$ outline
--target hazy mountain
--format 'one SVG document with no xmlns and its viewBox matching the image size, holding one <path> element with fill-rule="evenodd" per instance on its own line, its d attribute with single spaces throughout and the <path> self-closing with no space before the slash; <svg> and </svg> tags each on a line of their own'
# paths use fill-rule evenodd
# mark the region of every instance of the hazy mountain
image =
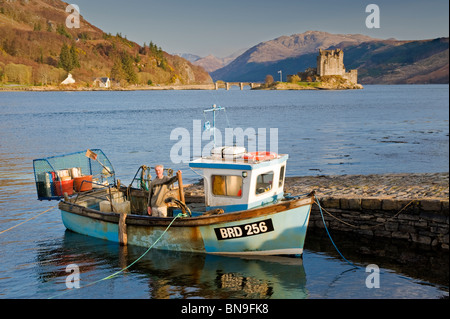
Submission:
<svg viewBox="0 0 450 319">
<path fill-rule="evenodd" d="M 199 58 L 195 61 L 191 62 L 195 65 L 198 65 L 202 67 L 208 72 L 210 72 L 210 73 L 227 65 L 224 61 L 224 60 L 213 55 L 207 55 L 209 56 Z"/>
<path fill-rule="evenodd" d="M 202 67 L 208 72 L 213 72 L 228 65 L 244 52 L 246 51 L 246 49 L 242 49 L 224 58 L 220 58 L 213 55 L 209 55 L 191 62 L 195 65 L 197 65 Z"/>
<path fill-rule="evenodd" d="M 202 58 L 201 57 L 201 56 L 196 55 L 188 53 L 175 53 L 174 55 L 180 56 L 181 57 L 187 60 L 192 63 Z"/>
<path fill-rule="evenodd" d="M 279 79 L 278 70 L 282 71 L 284 75 L 296 73 L 310 67 L 316 67 L 316 59 L 319 49 L 325 49 L 340 48 L 344 50 L 344 62 L 346 69 L 359 69 L 359 83 L 448 83 L 448 38 L 431 40 L 413 41 L 381 40 L 358 34 L 332 34 L 325 32 L 309 31 L 304 33 L 280 37 L 270 41 L 263 42 L 251 48 L 238 57 L 228 65 L 211 73 L 213 80 L 236 81 L 249 81 L 262 82 L 267 74 L 271 74 L 275 79 Z"/>
</svg>

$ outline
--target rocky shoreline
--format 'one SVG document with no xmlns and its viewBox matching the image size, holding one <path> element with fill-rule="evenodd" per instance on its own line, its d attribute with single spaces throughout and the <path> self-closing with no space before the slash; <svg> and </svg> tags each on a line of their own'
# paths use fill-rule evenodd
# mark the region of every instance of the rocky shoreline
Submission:
<svg viewBox="0 0 450 319">
<path fill-rule="evenodd" d="M 215 90 L 216 88 L 214 83 L 207 84 L 189 84 L 155 85 L 131 85 L 124 87 L 101 88 L 76 85 L 58 86 L 23 86 L 19 85 L 15 86 L 0 86 L 0 92 L 16 92 L 20 91 L 39 92 L 66 91 L 136 91 L 159 90 Z M 253 90 L 338 90 L 359 89 L 363 89 L 362 84 L 329 84 L 305 85 L 301 85 L 282 82 L 284 83 L 277 83 L 269 87 L 260 86 L 252 89 Z"/>
<path fill-rule="evenodd" d="M 76 85 L 58 86 L 7 86 L 0 87 L 0 92 L 16 92 L 21 91 L 38 92 L 67 91 L 133 91 L 156 90 L 214 90 L 215 88 L 214 83 L 208 84 L 199 84 L 179 85 L 175 84 L 171 85 L 132 85 L 125 87 L 100 88 L 96 87 L 89 87 Z"/>
<path fill-rule="evenodd" d="M 347 82 L 345 83 L 330 83 L 314 82 L 301 84 L 293 83 L 281 82 L 277 82 L 267 87 L 263 86 L 255 88 L 254 90 L 344 90 L 363 89 L 364 87 L 360 84 L 355 84 Z"/>
</svg>

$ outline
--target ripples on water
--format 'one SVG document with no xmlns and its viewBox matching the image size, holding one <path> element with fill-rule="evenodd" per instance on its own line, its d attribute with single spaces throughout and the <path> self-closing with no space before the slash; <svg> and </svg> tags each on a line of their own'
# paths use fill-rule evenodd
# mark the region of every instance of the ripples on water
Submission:
<svg viewBox="0 0 450 319">
<path fill-rule="evenodd" d="M 290 153 L 288 175 L 345 174 L 364 174 L 398 172 L 433 172 L 448 171 L 448 85 L 427 86 L 370 86 L 360 91 L 303 92 L 209 91 L 121 92 L 0 92 L 0 232 L 42 212 L 57 202 L 37 202 L 32 165 L 32 159 L 93 148 L 102 148 L 113 164 L 119 179 L 129 182 L 140 165 L 161 163 L 176 169 L 181 168 L 188 183 L 198 179 L 185 164 L 173 165 L 167 155 L 175 142 L 169 139 L 173 127 L 183 127 L 192 132 L 192 119 L 204 120 L 202 110 L 216 104 L 226 107 L 229 122 L 233 127 L 278 128 L 280 153 Z M 142 260 L 122 275 L 82 289 L 65 293 L 66 266 L 75 262 L 80 268 L 82 286 L 110 275 L 138 258 L 145 250 L 135 247 L 121 248 L 114 244 L 65 231 L 57 209 L 0 235 L 0 298 L 191 298 L 437 298 L 448 295 L 448 255 L 442 260 L 430 252 L 415 254 L 417 247 L 399 249 L 397 244 L 374 248 L 369 244 L 343 236 L 337 242 L 346 257 L 364 267 L 370 263 L 378 263 L 382 270 L 381 289 L 367 289 L 365 285 L 366 273 L 362 270 L 349 270 L 349 266 L 338 257 L 325 234 L 308 234 L 304 259 L 286 259 L 254 260 L 152 251 Z M 429 267 L 419 271 L 411 270 L 407 265 L 416 262 Z M 408 253 L 395 262 L 389 257 L 400 251 Z M 224 127 L 226 117 L 218 115 L 218 125 Z M 446 266 L 444 273 L 438 270 Z"/>
<path fill-rule="evenodd" d="M 168 298 L 212 298 L 216 299 L 231 298 L 284 299 L 327 298 L 438 298 L 447 294 L 445 283 L 439 282 L 449 278 L 442 270 L 434 274 L 427 273 L 431 266 L 436 268 L 445 265 L 445 259 L 432 257 L 433 253 L 428 252 L 426 257 L 419 257 L 420 261 L 395 261 L 400 256 L 414 258 L 414 249 L 406 249 L 400 254 L 382 257 L 355 252 L 356 247 L 343 237 L 339 241 L 343 246 L 345 255 L 363 268 L 355 269 L 339 259 L 330 243 L 320 238 L 323 234 L 311 234 L 303 259 L 278 257 L 240 258 L 152 250 L 142 259 L 128 270 L 114 278 L 98 282 L 102 279 L 129 265 L 143 254 L 147 249 L 140 247 L 121 247 L 116 244 L 66 231 L 59 240 L 36 240 L 22 258 L 27 258 L 33 253 L 33 260 L 18 267 L 16 259 L 12 278 L 2 278 L 5 296 L 13 296 L 23 298 L 124 298 L 128 299 L 143 298 L 163 299 Z M 364 285 L 367 275 L 364 266 L 374 262 L 384 266 L 381 270 L 380 289 L 369 289 Z M 81 274 L 81 289 L 67 290 L 65 285 L 66 275 L 66 266 L 76 263 L 79 267 Z M 372 246 L 365 243 L 365 249 Z M 378 244 L 377 249 L 384 249 Z"/>
</svg>

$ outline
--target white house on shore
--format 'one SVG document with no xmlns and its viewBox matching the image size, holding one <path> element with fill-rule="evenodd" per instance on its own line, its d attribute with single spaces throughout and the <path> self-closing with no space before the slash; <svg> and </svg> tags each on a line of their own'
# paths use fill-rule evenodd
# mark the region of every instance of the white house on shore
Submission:
<svg viewBox="0 0 450 319">
<path fill-rule="evenodd" d="M 111 81 L 109 77 L 98 77 L 100 78 L 95 78 L 93 82 L 93 85 L 97 87 L 104 88 L 110 88 L 111 86 Z"/>
<path fill-rule="evenodd" d="M 62 84 L 60 85 L 65 85 L 72 84 L 76 82 L 72 75 L 72 74 L 69 73 L 66 79 L 60 83 Z"/>
</svg>

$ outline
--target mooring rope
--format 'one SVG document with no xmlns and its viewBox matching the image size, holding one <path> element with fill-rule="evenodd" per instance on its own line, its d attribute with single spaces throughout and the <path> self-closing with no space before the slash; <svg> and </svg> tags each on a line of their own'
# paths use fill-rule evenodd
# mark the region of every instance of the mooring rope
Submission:
<svg viewBox="0 0 450 319">
<path fill-rule="evenodd" d="M 349 261 L 345 258 L 336 245 L 333 240 L 330 234 L 326 225 L 326 224 L 322 210 L 320 203 L 315 195 L 314 194 L 316 204 L 320 207 L 319 208 L 323 223 L 325 227 L 326 233 L 327 231 L 328 236 L 334 247 L 339 254 L 347 263 L 355 268 L 360 268 Z"/>
<path fill-rule="evenodd" d="M 45 211 L 26 220 L 18 224 L 0 232 L 0 235 L 7 232 L 11 230 L 36 218 L 56 208 L 58 205 L 55 206 L 50 208 Z"/>
<path fill-rule="evenodd" d="M 132 263 L 126 267 L 125 267 L 118 271 L 108 276 L 83 286 L 77 289 L 79 289 L 89 287 L 100 282 L 111 279 L 117 276 L 118 275 L 131 267 L 143 258 L 160 240 L 166 233 L 178 217 L 185 217 L 186 215 L 179 213 L 178 215 L 174 217 L 167 227 L 155 242 L 138 258 Z M 61 293 L 57 295 L 48 298 L 48 299 L 52 299 L 58 297 L 71 291 L 72 289 L 66 288 L 69 290 L 64 291 Z"/>
<path fill-rule="evenodd" d="M 397 212 L 394 216 L 390 217 L 383 222 L 381 222 L 375 225 L 369 226 L 364 226 L 354 225 L 347 222 L 335 216 L 328 211 L 324 208 L 322 207 L 321 209 L 327 213 L 330 216 L 342 223 L 350 227 L 354 228 L 358 228 L 362 230 L 367 230 L 381 226 L 385 224 L 395 218 L 410 205 L 416 201 L 417 200 L 411 200 L 410 202 Z M 316 204 L 320 207 L 320 206 L 316 201 Z"/>
<path fill-rule="evenodd" d="M 324 217 L 323 212 L 324 211 L 329 215 L 342 223 L 346 225 L 354 228 L 365 229 L 365 230 L 377 227 L 382 225 L 386 223 L 396 217 L 410 205 L 416 200 L 412 200 L 395 214 L 395 215 L 389 218 L 385 221 L 381 223 L 372 226 L 360 227 L 361 226 L 351 224 L 344 221 L 333 215 L 325 209 L 321 207 L 320 203 L 316 196 L 315 197 L 315 204 L 317 204 L 319 208 L 322 220 L 325 227 L 325 229 L 332 243 L 336 250 L 343 259 L 352 266 L 356 268 L 360 268 L 346 259 L 339 250 L 333 240 L 330 234 L 326 225 Z"/>
<path fill-rule="evenodd" d="M 186 216 L 180 212 L 178 215 L 174 217 L 170 223 L 157 240 L 148 248 L 146 252 L 145 252 L 137 259 L 132 263 L 126 267 L 115 273 L 100 280 L 99 281 L 110 279 L 116 276 L 124 271 L 128 269 L 144 257 L 159 241 L 169 229 L 177 218 Z"/>
</svg>

